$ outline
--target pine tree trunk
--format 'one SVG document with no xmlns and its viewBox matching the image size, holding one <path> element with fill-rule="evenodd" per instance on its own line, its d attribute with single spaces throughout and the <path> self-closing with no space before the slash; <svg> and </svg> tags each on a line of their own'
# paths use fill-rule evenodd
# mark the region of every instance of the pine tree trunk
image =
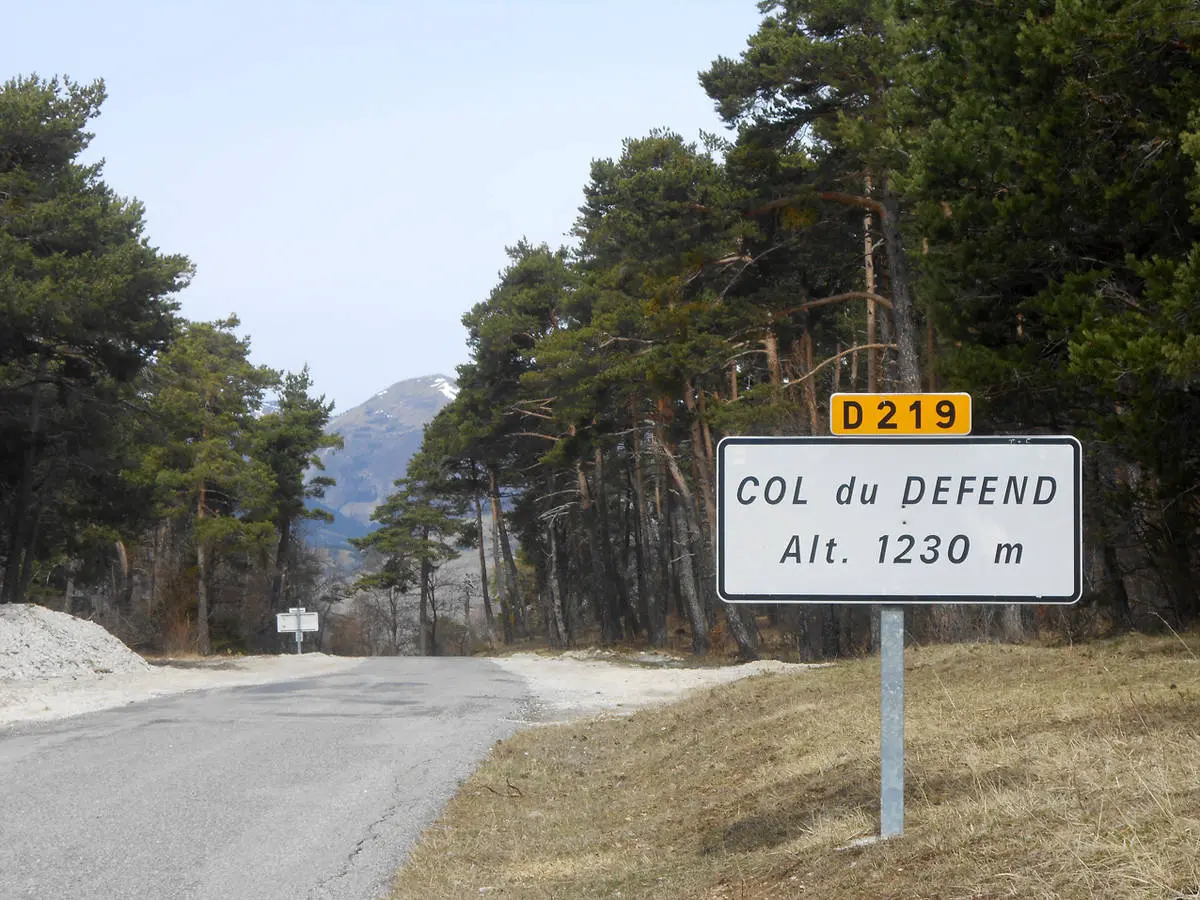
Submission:
<svg viewBox="0 0 1200 900">
<path fill-rule="evenodd" d="M 276 552 L 274 570 L 271 583 L 271 607 L 274 612 L 286 610 L 285 597 L 286 574 L 288 555 L 290 548 L 292 523 L 290 518 L 283 518 L 276 523 L 279 531 L 279 539 Z"/>
<path fill-rule="evenodd" d="M 621 586 L 620 592 L 626 623 L 626 639 L 635 639 L 641 634 L 645 624 L 645 619 L 638 605 L 637 593 L 640 575 L 636 559 L 634 517 L 631 513 L 631 502 L 632 488 L 626 473 L 624 477 L 624 491 L 619 494 L 616 501 L 616 513 L 620 528 L 621 540 L 615 553 L 617 569 Z"/>
<path fill-rule="evenodd" d="M 694 524 L 695 508 L 693 497 L 684 477 L 673 455 L 664 443 L 656 441 L 677 488 L 680 498 L 679 506 L 682 510 L 682 521 L 679 528 L 679 538 L 680 550 L 678 554 L 680 574 L 679 581 L 692 634 L 692 650 L 699 655 L 706 654 L 709 646 L 708 637 L 709 626 L 706 612 L 699 593 L 693 558 L 693 554 L 699 551 L 699 544 L 702 539 Z"/>
<path fill-rule="evenodd" d="M 892 312 L 893 338 L 897 347 L 899 385 L 902 391 L 917 393 L 922 391 L 922 381 L 920 373 L 919 342 L 915 308 L 911 294 L 906 255 L 899 227 L 900 214 L 899 203 L 889 184 L 885 183 L 880 198 L 882 208 L 881 227 L 887 260 L 893 307 Z M 965 615 L 962 607 L 946 607 L 935 613 L 946 630 L 959 630 Z"/>
<path fill-rule="evenodd" d="M 510 596 L 509 605 L 513 617 L 514 633 L 519 637 L 523 638 L 528 636 L 523 592 L 520 582 L 518 572 L 512 552 L 510 540 L 504 520 L 502 515 L 499 528 L 502 555 L 507 574 L 505 584 Z"/>
<path fill-rule="evenodd" d="M 639 627 L 646 638 L 650 639 L 649 605 L 647 601 L 649 590 L 641 515 L 632 480 L 632 473 L 628 473 L 629 483 L 628 488 L 632 498 L 632 506 L 627 515 L 627 523 L 632 532 L 629 538 L 629 546 L 632 551 L 633 580 L 631 586 L 635 599 L 634 604 Z"/>
<path fill-rule="evenodd" d="M 418 652 L 421 656 L 431 655 L 431 641 L 429 607 L 430 603 L 430 566 L 427 560 L 422 559 L 420 569 L 420 596 L 419 607 Z M 428 540 L 428 529 L 424 529 L 423 537 Z"/>
<path fill-rule="evenodd" d="M 575 466 L 578 489 L 580 496 L 580 513 L 585 530 L 593 576 L 591 582 L 594 593 L 594 602 L 601 631 L 601 641 L 605 644 L 615 643 L 616 637 L 616 625 L 608 577 L 601 547 L 601 537 L 597 511 L 582 463 L 577 461 Z"/>
<path fill-rule="evenodd" d="M 927 389 L 930 393 L 937 391 L 936 350 L 936 337 L 932 317 L 927 319 L 926 340 L 926 375 Z"/>
<path fill-rule="evenodd" d="M 23 602 L 24 569 L 28 569 L 33 553 L 33 534 L 35 530 L 31 520 L 38 437 L 41 429 L 41 382 L 47 372 L 48 362 L 44 354 L 39 357 L 37 372 L 31 391 L 27 433 L 24 437 L 24 446 L 22 451 L 20 477 L 14 499 L 9 534 L 9 544 L 0 602 Z"/>
<path fill-rule="evenodd" d="M 565 608 L 564 624 L 570 641 L 574 642 L 575 636 L 581 634 L 584 629 L 582 604 L 583 598 L 583 587 L 587 582 L 582 573 L 587 570 L 583 556 L 583 545 L 587 543 L 583 536 L 586 530 L 582 523 L 582 518 L 578 507 L 568 513 L 562 536 L 567 543 L 560 549 L 565 558 L 561 573 L 560 590 L 564 598 Z"/>
<path fill-rule="evenodd" d="M 893 305 L 892 315 L 896 345 L 898 349 L 898 364 L 900 387 L 908 392 L 921 392 L 921 383 L 916 315 L 910 290 L 906 256 L 899 228 L 899 201 L 889 187 L 885 187 L 882 192 L 881 202 L 884 212 L 881 223 L 889 271 Z"/>
<path fill-rule="evenodd" d="M 198 482 L 196 523 L 194 528 L 196 547 L 197 570 L 197 651 L 202 655 L 208 655 L 211 650 L 211 637 L 209 619 L 209 564 L 208 551 L 203 534 L 203 521 L 207 513 L 207 487 L 205 479 L 201 476 Z M 207 420 L 202 428 L 202 441 L 207 441 L 209 434 Z M 207 398 L 204 407 L 208 408 Z"/>
<path fill-rule="evenodd" d="M 1022 643 L 1025 639 L 1024 620 L 1022 606 L 1018 604 L 1006 604 L 1002 607 L 1001 622 L 1002 639 L 1008 643 Z"/>
<path fill-rule="evenodd" d="M 438 614 L 436 598 L 437 585 L 433 581 L 434 570 L 426 561 L 424 565 L 429 607 L 429 614 L 428 623 L 429 629 L 427 643 L 431 656 L 440 656 L 437 640 Z"/>
<path fill-rule="evenodd" d="M 508 608 L 513 620 L 513 631 L 520 637 L 526 637 L 527 633 L 525 624 L 524 605 L 521 588 L 501 507 L 495 471 L 493 467 L 489 471 L 494 513 L 497 517 L 500 548 L 506 573 L 505 589 L 508 596 Z"/>
<path fill-rule="evenodd" d="M 706 544 L 697 519 L 695 503 L 682 472 L 668 448 L 663 444 L 661 448 L 681 498 L 685 530 L 689 546 L 682 555 L 684 572 L 681 579 L 691 619 L 695 622 L 697 613 L 691 609 L 694 605 L 705 622 L 704 650 L 695 652 L 707 652 L 708 646 L 707 631 L 707 615 L 698 593 L 698 583 L 691 551 L 701 553 Z M 739 649 L 739 655 L 746 660 L 758 658 L 758 647 L 757 634 L 748 611 L 735 605 L 722 603 L 724 614 Z M 693 648 L 697 642 L 693 633 Z"/>
<path fill-rule="evenodd" d="M 666 631 L 661 582 L 655 575 L 660 572 L 651 549 L 650 538 L 651 529 L 642 459 L 640 430 L 635 417 L 632 438 L 633 481 L 638 543 L 638 566 L 640 575 L 639 592 L 639 611 L 646 626 L 648 638 L 654 647 L 663 647 L 666 643 Z"/>
<path fill-rule="evenodd" d="M 685 387 L 683 393 L 686 407 L 690 414 L 689 427 L 692 439 L 693 458 L 698 470 L 698 480 L 708 528 L 708 534 L 715 534 L 716 530 L 715 483 L 714 464 L 704 440 L 693 388 L 690 382 Z"/>
<path fill-rule="evenodd" d="M 865 290 L 873 295 L 876 291 L 876 284 L 874 262 L 874 242 L 872 234 L 872 215 L 868 211 L 864 217 L 864 252 Z M 879 389 L 879 351 L 874 348 L 867 351 L 867 392 L 876 393 Z M 871 345 L 877 343 L 877 305 L 875 300 L 867 299 L 866 344 Z M 866 186 L 868 194 L 872 191 L 871 179 L 868 175 Z"/>
<path fill-rule="evenodd" d="M 497 594 L 501 609 L 503 639 L 505 644 L 510 644 L 514 641 L 513 619 L 508 590 L 505 585 L 505 567 L 502 562 L 501 543 L 501 505 L 494 470 L 489 467 L 489 498 L 492 514 L 492 526 L 493 558 L 497 581 Z"/>
<path fill-rule="evenodd" d="M 697 655 L 706 655 L 709 648 L 709 624 L 706 611 L 700 596 L 693 558 L 698 551 L 699 536 L 693 526 L 694 514 L 685 508 L 682 516 L 675 518 L 679 528 L 678 542 L 679 580 L 691 632 L 692 652 Z M 679 505 L 685 507 L 690 505 L 690 498 L 682 498 Z"/>
<path fill-rule="evenodd" d="M 745 661 L 759 659 L 759 636 L 752 607 L 747 606 L 721 602 L 728 625 L 738 647 L 739 658 Z"/>
<path fill-rule="evenodd" d="M 28 596 L 36 565 L 38 542 L 41 530 L 43 508 L 40 500 L 29 513 L 28 535 L 25 547 L 18 593 L 20 599 L 23 603 Z"/>
<path fill-rule="evenodd" d="M 196 647 L 198 654 L 207 655 L 211 652 L 211 638 L 209 624 L 209 604 L 208 587 L 209 563 L 207 549 L 203 541 L 197 541 L 196 549 L 197 571 L 197 604 Z"/>
<path fill-rule="evenodd" d="M 1169 610 L 1176 624 L 1181 626 L 1196 619 L 1200 612 L 1200 600 L 1194 576 L 1195 567 L 1192 555 L 1193 525 L 1194 519 L 1186 504 L 1172 501 L 1162 507 L 1162 518 L 1166 533 L 1166 544 L 1162 549 L 1162 576 L 1168 589 Z"/>
<path fill-rule="evenodd" d="M 388 585 L 388 616 L 387 621 L 390 637 L 392 655 L 400 655 L 400 599 L 395 585 Z M 369 655 L 375 655 L 374 649 Z M 370 630 L 374 632 L 373 626 Z"/>
<path fill-rule="evenodd" d="M 549 557 L 547 569 L 548 588 L 550 596 L 550 606 L 547 627 L 555 632 L 560 646 L 565 647 L 570 645 L 575 624 L 572 620 L 572 612 L 570 608 L 570 590 L 567 576 L 564 571 L 563 550 L 559 530 L 563 530 L 562 537 L 569 538 L 569 515 L 557 514 L 546 519 L 549 547 Z M 548 476 L 548 495 L 556 496 L 560 477 L 553 473 Z"/>
<path fill-rule="evenodd" d="M 0 603 L 9 603 L 18 602 L 17 589 L 20 579 L 21 548 L 20 535 L 23 523 L 19 498 L 14 503 L 13 514 L 10 518 L 9 537 L 2 585 L 0 585 Z M 22 493 L 19 489 L 18 496 Z"/>
<path fill-rule="evenodd" d="M 1105 566 L 1106 581 L 1109 582 L 1112 596 L 1112 604 L 1116 612 L 1117 620 L 1127 628 L 1132 628 L 1133 622 L 1129 599 L 1125 587 L 1116 549 L 1112 543 L 1106 541 L 1103 546 L 1102 555 Z"/>
<path fill-rule="evenodd" d="M 815 377 L 806 377 L 802 388 L 809 419 L 810 435 L 820 435 L 820 427 Z M 815 365 L 813 341 L 811 333 L 806 327 L 801 340 L 801 352 L 803 356 L 803 365 L 806 374 L 811 373 Z"/>
<path fill-rule="evenodd" d="M 657 556 L 660 569 L 659 582 L 663 591 L 662 601 L 664 620 L 669 609 L 674 608 L 677 616 L 684 617 L 683 602 L 678 579 L 672 577 L 673 567 L 673 545 L 674 541 L 673 506 L 669 501 L 669 493 L 667 469 L 664 453 L 655 452 L 653 457 L 655 466 L 655 507 L 657 515 Z M 651 444 L 665 447 L 664 430 L 660 408 L 659 415 L 655 421 Z"/>
<path fill-rule="evenodd" d="M 473 497 L 476 514 L 476 522 L 479 539 L 478 553 L 479 557 L 482 600 L 484 609 L 487 629 L 491 633 L 494 621 L 488 581 L 488 575 L 484 545 L 483 520 L 481 503 L 478 493 L 474 493 Z"/>
<path fill-rule="evenodd" d="M 696 394 L 697 400 L 697 406 L 703 439 L 703 445 L 705 449 L 705 457 L 708 462 L 708 468 L 714 479 L 713 485 L 715 490 L 715 446 L 713 441 L 707 413 L 705 394 L 704 390 L 698 390 Z"/>
<path fill-rule="evenodd" d="M 159 547 L 161 533 L 165 526 L 160 524 L 154 527 L 151 540 L 151 556 L 149 566 L 149 584 L 146 601 L 146 615 L 152 614 L 157 593 L 158 579 L 158 572 L 160 561 L 160 554 Z"/>
<path fill-rule="evenodd" d="M 547 522 L 548 551 L 549 561 L 547 576 L 549 593 L 547 624 L 548 628 L 548 639 L 552 647 L 566 647 L 568 642 L 566 629 L 562 617 L 563 607 L 561 589 L 561 583 L 559 579 L 559 558 L 557 540 L 557 523 L 552 519 Z"/>
<path fill-rule="evenodd" d="M 778 387 L 782 385 L 782 372 L 779 353 L 778 340 L 772 325 L 767 331 L 763 339 L 764 348 L 766 352 L 769 377 L 771 384 Z"/>
<path fill-rule="evenodd" d="M 830 659 L 837 658 L 840 649 L 839 638 L 839 621 L 837 615 L 838 608 L 833 605 L 825 605 L 822 632 L 823 651 L 824 657 Z"/>
<path fill-rule="evenodd" d="M 133 568 L 130 554 L 125 544 L 118 538 L 114 543 L 118 561 L 120 577 L 117 601 L 117 607 L 119 614 L 123 617 L 128 617 L 132 612 L 132 603 L 133 583 L 132 572 Z"/>
<path fill-rule="evenodd" d="M 595 491 L 600 546 L 604 569 L 603 595 L 605 604 L 608 608 L 616 639 L 629 636 L 632 631 L 629 620 L 630 609 L 624 580 L 617 568 L 610 520 L 607 485 L 605 476 L 602 451 L 598 448 L 594 451 Z"/>
<path fill-rule="evenodd" d="M 11 518 L 9 541 L 3 583 L 3 589 L 0 593 L 0 603 L 18 603 L 23 601 L 22 582 L 23 562 L 27 553 L 26 534 L 28 515 L 28 498 L 31 492 L 32 476 L 26 477 L 23 471 L 14 506 L 14 512 Z"/>
</svg>

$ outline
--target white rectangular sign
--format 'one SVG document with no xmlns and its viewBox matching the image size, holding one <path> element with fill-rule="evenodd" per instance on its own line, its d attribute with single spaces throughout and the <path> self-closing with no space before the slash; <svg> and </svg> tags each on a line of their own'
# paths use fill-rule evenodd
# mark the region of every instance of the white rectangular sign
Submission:
<svg viewBox="0 0 1200 900">
<path fill-rule="evenodd" d="M 724 439 L 718 447 L 717 587 L 726 602 L 1073 603 L 1081 597 L 1082 581 L 1081 446 L 1074 437 L 814 438 L 737 437 Z"/>
<path fill-rule="evenodd" d="M 277 613 L 277 632 L 293 632 L 297 631 L 308 632 L 319 631 L 318 612 L 302 612 Z"/>
</svg>

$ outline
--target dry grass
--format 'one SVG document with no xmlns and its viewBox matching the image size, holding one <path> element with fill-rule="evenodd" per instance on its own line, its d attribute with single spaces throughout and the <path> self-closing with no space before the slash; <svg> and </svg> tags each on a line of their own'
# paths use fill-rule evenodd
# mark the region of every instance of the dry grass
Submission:
<svg viewBox="0 0 1200 900">
<path fill-rule="evenodd" d="M 1174 897 L 1200 895 L 1200 640 L 1195 634 L 1164 638 L 1133 637 L 1067 648 L 960 645 L 907 651 L 906 833 L 897 840 L 844 850 L 849 842 L 878 831 L 878 661 L 862 660 L 791 676 L 759 676 L 677 704 L 620 718 L 526 731 L 499 745 L 423 839 L 397 878 L 394 898 L 525 897 L 781 898 Z"/>
</svg>

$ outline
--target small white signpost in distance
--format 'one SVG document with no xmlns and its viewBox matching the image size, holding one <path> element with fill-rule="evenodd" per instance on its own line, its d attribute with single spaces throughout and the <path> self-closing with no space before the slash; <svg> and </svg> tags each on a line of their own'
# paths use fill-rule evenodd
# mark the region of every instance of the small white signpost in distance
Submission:
<svg viewBox="0 0 1200 900">
<path fill-rule="evenodd" d="M 303 632 L 314 632 L 319 630 L 319 617 L 317 611 L 310 612 L 303 608 L 291 608 L 285 613 L 277 613 L 277 633 L 294 632 L 296 642 L 297 654 L 302 653 Z"/>
<path fill-rule="evenodd" d="M 1005 603 L 1072 604 L 1082 592 L 1081 446 L 1074 437 L 1032 437 L 734 437 L 721 440 L 717 455 L 717 590 L 723 601 L 733 603 L 880 603 L 881 609 L 881 837 L 903 833 L 903 603 Z"/>
</svg>

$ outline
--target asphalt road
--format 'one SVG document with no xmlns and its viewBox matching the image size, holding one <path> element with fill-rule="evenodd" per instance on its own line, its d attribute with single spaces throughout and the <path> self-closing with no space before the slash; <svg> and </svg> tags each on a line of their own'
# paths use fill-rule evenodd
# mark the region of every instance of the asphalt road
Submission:
<svg viewBox="0 0 1200 900">
<path fill-rule="evenodd" d="M 222 900 L 372 898 L 382 893 L 412 844 L 494 741 L 512 732 L 521 718 L 524 683 L 482 659 L 389 658 L 368 660 L 350 672 L 272 684 L 197 692 L 50 723 L 0 728 L 0 898 L 55 900 L 70 898 L 218 898 Z"/>
</svg>

